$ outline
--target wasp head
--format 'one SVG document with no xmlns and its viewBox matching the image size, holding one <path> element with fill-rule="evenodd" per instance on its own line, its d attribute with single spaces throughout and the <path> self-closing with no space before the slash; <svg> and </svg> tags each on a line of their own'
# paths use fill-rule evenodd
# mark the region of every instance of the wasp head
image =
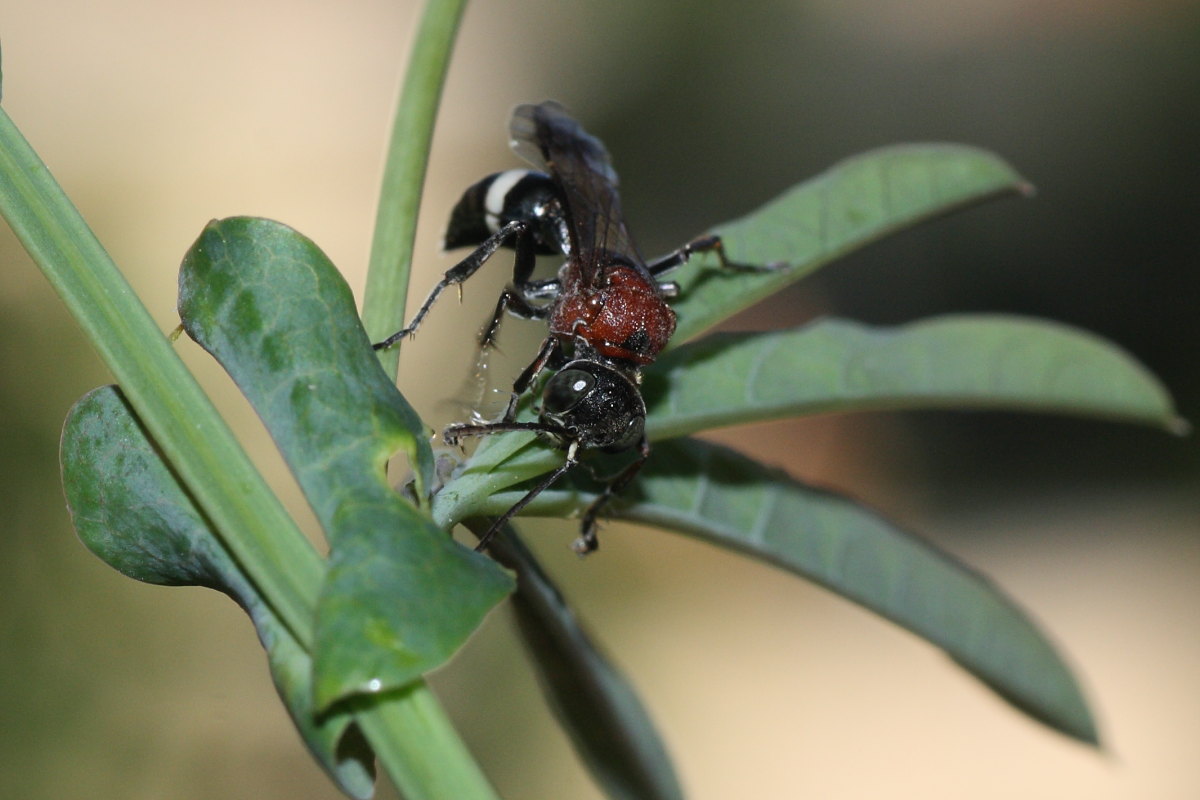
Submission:
<svg viewBox="0 0 1200 800">
<path fill-rule="evenodd" d="M 540 417 L 543 422 L 565 429 L 570 438 L 586 448 L 597 448 L 610 452 L 616 452 L 632 448 L 642 440 L 646 413 L 645 405 L 634 381 L 621 371 L 593 360 L 576 360 L 568 363 L 547 382 L 543 393 Z"/>
</svg>

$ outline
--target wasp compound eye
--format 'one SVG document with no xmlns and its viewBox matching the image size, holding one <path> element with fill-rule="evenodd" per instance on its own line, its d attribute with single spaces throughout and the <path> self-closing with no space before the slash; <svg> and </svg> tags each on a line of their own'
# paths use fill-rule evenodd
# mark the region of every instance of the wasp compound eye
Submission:
<svg viewBox="0 0 1200 800">
<path fill-rule="evenodd" d="M 542 420 L 565 429 L 585 447 L 596 447 L 608 450 L 624 450 L 635 445 L 641 438 L 644 427 L 645 406 L 634 382 L 619 371 L 594 361 L 576 361 L 567 365 L 548 381 L 543 394 Z"/>
<path fill-rule="evenodd" d="M 548 383 L 543 396 L 543 413 L 558 416 L 569 413 L 592 391 L 596 384 L 596 378 L 591 374 L 580 369 L 571 369 L 558 372 Z"/>
</svg>

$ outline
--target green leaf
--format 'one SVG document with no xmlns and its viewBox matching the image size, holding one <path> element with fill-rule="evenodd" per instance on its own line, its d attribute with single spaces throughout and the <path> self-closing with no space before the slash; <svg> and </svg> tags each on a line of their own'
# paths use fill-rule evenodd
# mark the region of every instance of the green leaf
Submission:
<svg viewBox="0 0 1200 800">
<path fill-rule="evenodd" d="M 1152 374 L 1121 349 L 1095 335 L 1052 322 L 995 315 L 954 315 L 934 318 L 894 328 L 875 328 L 839 319 L 820 320 L 799 329 L 768 333 L 716 334 L 673 350 L 647 370 L 643 391 L 649 407 L 648 432 L 656 440 L 732 424 L 830 412 L 912 408 L 994 408 L 1075 414 L 1142 423 L 1177 430 L 1182 426 L 1166 390 Z"/>
<path fill-rule="evenodd" d="M 68 504 L 77 533 L 87 547 L 110 566 L 139 581 L 168 586 L 194 585 L 212 588 L 227 594 L 247 611 L 267 652 L 271 674 L 278 691 L 308 748 L 339 786 L 353 798 L 371 797 L 374 780 L 374 757 L 348 713 L 332 713 L 318 718 L 312 702 L 311 659 L 235 562 L 164 461 L 117 387 L 95 389 L 76 404 L 66 420 L 61 454 Z"/>
<path fill-rule="evenodd" d="M 666 751 L 647 712 L 626 679 L 597 648 L 556 587 L 510 527 L 504 530 L 492 540 L 489 552 L 518 575 L 517 590 L 511 602 L 524 643 L 531 654 L 540 685 L 558 719 L 571 738 L 576 749 L 608 796 L 625 800 L 681 800 L 683 794 Z"/>
<path fill-rule="evenodd" d="M 299 641 L 309 643 L 318 584 L 324 572 L 324 563 L 276 498 L 88 226 L 4 111 L 0 108 L 0 211 L 94 346 L 159 447 L 222 538 L 224 543 Z"/>
<path fill-rule="evenodd" d="M 533 434 L 521 432 L 486 437 L 467 461 L 433 498 L 431 513 L 438 526 L 446 530 L 461 521 L 479 514 L 488 497 L 521 482 L 546 472 L 563 462 L 564 454 Z"/>
<path fill-rule="evenodd" d="M 299 644 L 309 646 L 312 636 L 312 617 L 325 565 L 257 471 L 82 218 L 7 115 L 0 108 L 0 210 L 27 251 L 46 276 L 115 377 L 160 450 L 220 536 L 222 542 Z M 434 800 L 441 797 L 486 799 L 495 796 L 424 683 L 418 681 L 396 697 L 360 712 L 357 722 L 369 734 L 381 762 L 409 800 Z"/>
<path fill-rule="evenodd" d="M 209 224 L 184 260 L 180 277 L 180 313 L 188 333 L 219 360 L 258 412 L 290 466 L 331 543 L 331 564 L 317 608 L 314 688 L 319 709 L 355 693 L 385 691 L 402 687 L 445 662 L 512 587 L 511 579 L 491 561 L 455 543 L 389 486 L 384 468 L 391 452 L 402 447 L 415 467 L 419 499 L 432 480 L 432 461 L 421 423 L 379 365 L 356 315 L 352 295 L 337 270 L 313 243 L 282 224 L 260 219 L 234 218 Z"/>
<path fill-rule="evenodd" d="M 729 260 L 748 265 L 787 264 L 788 268 L 770 274 L 721 271 L 713 254 L 697 257 L 671 276 L 681 287 L 680 299 L 672 304 L 679 317 L 674 341 L 680 343 L 836 259 L 889 234 L 934 217 L 1005 194 L 1028 193 L 1031 188 L 1009 165 L 991 153 L 976 148 L 949 144 L 914 144 L 883 148 L 855 156 L 802 183 L 744 217 L 708 230 L 720 236 Z"/>
<path fill-rule="evenodd" d="M 670 351 L 646 370 L 642 390 L 648 406 L 647 434 L 654 442 L 727 425 L 822 413 L 921 408 L 999 409 L 1065 413 L 1156 425 L 1180 434 L 1188 425 L 1175 414 L 1171 398 L 1159 381 L 1122 349 L 1092 334 L 1057 323 L 996 315 L 947 315 L 893 328 L 875 328 L 846 320 L 824 319 L 791 331 L 712 335 Z M 562 453 L 534 445 L 527 434 L 490 438 L 434 501 L 434 516 L 444 526 L 494 507 L 486 498 L 561 464 Z"/>
<path fill-rule="evenodd" d="M 680 287 L 679 298 L 672 303 L 679 319 L 673 341 L 677 344 L 779 290 L 837 258 L 900 229 L 994 197 L 1031 191 L 1029 185 L 1003 160 L 981 149 L 949 144 L 919 144 L 884 148 L 853 157 L 802 183 L 743 218 L 709 229 L 721 236 L 727 256 L 736 263 L 760 266 L 786 264 L 787 268 L 765 273 L 721 270 L 713 254 L 700 254 L 670 276 Z M 561 458 L 546 448 L 530 447 L 526 436 L 519 447 L 481 445 L 469 462 L 467 471 L 448 487 L 449 494 L 435 498 L 434 515 L 441 523 L 454 522 L 475 514 L 488 495 L 561 463 Z M 653 398 L 653 376 L 665 374 L 660 367 L 647 372 L 648 391 Z M 663 436 L 662 420 L 654 417 L 651 422 Z"/>
<path fill-rule="evenodd" d="M 635 483 L 614 504 L 612 516 L 684 533 L 756 558 L 812 580 L 898 624 L 946 651 L 953 659 L 1020 710 L 1071 737 L 1094 744 L 1098 741 L 1094 722 L 1075 678 L 1051 643 L 1026 614 L 985 577 L 844 496 L 806 486 L 730 450 L 689 438 L 659 444 Z M 551 491 L 529 508 L 536 513 L 562 514 L 583 507 L 595 497 L 595 487 L 574 481 Z M 491 498 L 495 508 L 505 508 L 521 495 L 510 491 Z"/>
</svg>

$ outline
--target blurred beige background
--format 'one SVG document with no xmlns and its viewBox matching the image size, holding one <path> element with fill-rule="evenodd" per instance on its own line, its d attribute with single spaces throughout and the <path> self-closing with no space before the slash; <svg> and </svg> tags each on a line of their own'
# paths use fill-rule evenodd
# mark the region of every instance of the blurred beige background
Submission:
<svg viewBox="0 0 1200 800">
<path fill-rule="evenodd" d="M 513 166 L 503 129 L 511 105 L 556 96 L 607 142 L 622 175 L 627 214 L 646 252 L 663 252 L 712 223 L 738 215 L 843 156 L 895 140 L 960 140 L 995 148 L 1040 186 L 1039 198 L 980 209 L 869 249 L 737 321 L 740 327 L 795 325 L 820 312 L 891 324 L 947 311 L 1000 310 L 1062 318 L 1119 340 L 1166 378 L 1191 420 L 1200 418 L 1195 348 L 1200 158 L 1200 15 L 1193 3 L 1045 0 L 715 4 L 563 3 L 478 2 L 468 10 L 437 130 L 413 289 L 420 294 L 451 261 L 436 254 L 441 224 L 461 189 L 488 172 Z M 908 414 L 859 416 L 723 431 L 721 440 L 866 499 L 994 577 L 1049 630 L 1079 670 L 1103 727 L 1102 755 L 1073 744 L 1020 717 L 924 644 L 826 593 L 771 570 L 675 537 L 609 526 L 601 554 L 582 562 L 568 551 L 571 525 L 531 524 L 530 539 L 650 705 L 692 798 L 1188 798 L 1200 796 L 1200 509 L 1195 441 L 1135 428 L 1010 415 Z M 385 136 L 415 17 L 409 4 L 308 2 L 6 2 L 2 12 L 4 106 L 59 179 L 166 331 L 175 325 L 174 284 L 178 261 L 208 219 L 237 213 L 276 217 L 315 239 L 361 292 Z M 64 310 L 6 228 L 0 232 L 0 470 L 5 517 L 0 583 L 0 796 L 18 798 L 331 798 L 339 796 L 311 763 L 275 700 L 252 628 L 230 602 L 209 592 L 142 586 L 117 575 L 84 551 L 70 529 L 56 472 L 57 429 L 73 400 L 108 377 Z M 501 612 L 436 682 L 490 776 L 507 798 L 599 798 L 545 711 Z M 472 361 L 470 338 L 506 277 L 501 266 L 467 286 L 465 304 L 444 303 L 405 354 L 401 388 L 433 419 L 453 417 Z M 268 443 L 218 373 L 184 341 L 181 349 L 258 452 Z M 535 324 L 507 324 L 504 350 L 518 362 L 538 335 Z"/>
</svg>

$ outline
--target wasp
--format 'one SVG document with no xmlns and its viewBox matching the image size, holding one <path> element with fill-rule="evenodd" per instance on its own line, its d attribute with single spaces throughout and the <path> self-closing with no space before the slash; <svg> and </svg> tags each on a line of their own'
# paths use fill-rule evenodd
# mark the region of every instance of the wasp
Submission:
<svg viewBox="0 0 1200 800">
<path fill-rule="evenodd" d="M 666 346 L 675 329 L 676 316 L 667 301 L 679 293 L 678 285 L 658 278 L 702 250 L 714 252 L 723 267 L 750 272 L 778 268 L 741 265 L 727 260 L 718 236 L 703 236 L 656 260 L 646 263 L 634 244 L 622 214 L 616 173 L 606 148 L 555 101 L 519 106 L 513 111 L 510 127 L 512 149 L 536 169 L 517 169 L 492 174 L 467 189 L 451 213 L 444 240 L 445 249 L 475 247 L 471 254 L 444 273 L 407 326 L 373 347 L 384 349 L 413 334 L 443 291 L 470 278 L 501 246 L 515 251 L 513 275 L 480 336 L 481 348 L 493 346 L 503 315 L 548 321 L 548 333 L 534 358 L 514 381 L 511 400 L 502 418 L 495 422 L 451 424 L 442 435 L 451 446 L 467 437 L 517 431 L 535 431 L 566 451 L 566 460 L 495 521 L 480 538 L 478 549 L 484 548 L 497 531 L 530 502 L 579 463 L 583 451 L 636 452 L 635 460 L 614 476 L 583 514 L 580 537 L 572 545 L 582 555 L 598 549 L 597 517 L 606 504 L 635 478 L 651 453 L 645 432 L 646 406 L 640 392 L 641 372 Z M 545 370 L 553 373 L 544 384 L 537 421 L 516 421 L 517 402 Z M 555 278 L 536 280 L 532 277 L 537 255 L 557 255 L 564 258 Z"/>
</svg>

